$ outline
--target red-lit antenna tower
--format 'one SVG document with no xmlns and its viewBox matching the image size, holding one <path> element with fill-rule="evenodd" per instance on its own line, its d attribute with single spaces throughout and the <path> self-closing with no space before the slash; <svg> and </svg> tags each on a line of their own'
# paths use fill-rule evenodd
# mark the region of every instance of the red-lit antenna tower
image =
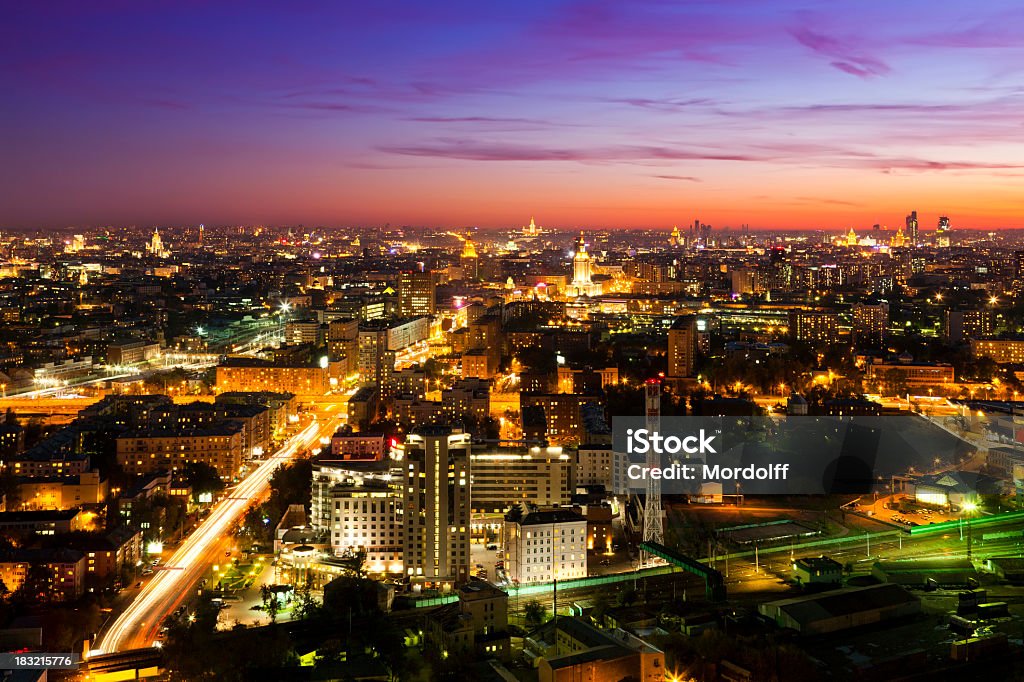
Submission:
<svg viewBox="0 0 1024 682">
<path fill-rule="evenodd" d="M 660 479 L 648 475 L 646 483 L 646 495 L 644 503 L 643 536 L 644 542 L 662 544 L 664 540 Z M 660 406 L 661 384 L 659 379 L 649 379 L 645 384 L 645 401 L 646 427 L 649 433 L 660 431 Z M 648 468 L 657 468 L 663 466 L 653 448 L 649 449 L 646 464 Z"/>
</svg>

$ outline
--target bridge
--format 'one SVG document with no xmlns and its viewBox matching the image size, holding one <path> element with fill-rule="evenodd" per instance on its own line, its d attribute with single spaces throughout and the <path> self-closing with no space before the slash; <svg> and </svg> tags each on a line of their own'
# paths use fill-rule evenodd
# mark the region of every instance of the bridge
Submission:
<svg viewBox="0 0 1024 682">
<path fill-rule="evenodd" d="M 83 663 L 82 670 L 87 673 L 87 679 L 99 682 L 119 682 L 125 680 L 135 680 L 160 676 L 162 666 L 162 655 L 159 649 L 152 647 L 147 647 L 109 654 L 99 654 L 91 656 Z"/>
<path fill-rule="evenodd" d="M 722 573 L 698 561 L 666 547 L 658 543 L 644 542 L 639 545 L 641 551 L 658 557 L 673 565 L 678 567 L 685 571 L 698 576 L 704 580 L 706 597 L 709 601 L 720 602 L 726 600 L 726 587 Z"/>
</svg>

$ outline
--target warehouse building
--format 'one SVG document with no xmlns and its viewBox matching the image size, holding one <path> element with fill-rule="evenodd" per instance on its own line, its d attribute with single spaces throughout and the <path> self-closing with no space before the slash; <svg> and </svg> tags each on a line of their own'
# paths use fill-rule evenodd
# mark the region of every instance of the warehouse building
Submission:
<svg viewBox="0 0 1024 682">
<path fill-rule="evenodd" d="M 794 630 L 802 635 L 809 636 L 833 633 L 922 613 L 920 600 L 898 585 L 875 585 L 871 586 L 842 589 L 814 595 L 781 600 L 762 604 L 757 607 L 760 615 L 770 620 L 780 627 Z"/>
<path fill-rule="evenodd" d="M 946 586 L 964 586 L 977 575 L 971 562 L 965 558 L 959 559 L 925 559 L 882 561 L 876 562 L 872 568 L 872 575 L 881 582 L 913 587 L 924 587 L 929 585 Z"/>
</svg>

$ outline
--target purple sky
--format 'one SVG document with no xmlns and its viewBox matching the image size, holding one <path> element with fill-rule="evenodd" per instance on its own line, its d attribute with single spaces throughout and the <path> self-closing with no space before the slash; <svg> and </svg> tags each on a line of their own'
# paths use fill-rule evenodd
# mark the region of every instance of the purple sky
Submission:
<svg viewBox="0 0 1024 682">
<path fill-rule="evenodd" d="M 946 213 L 957 227 L 1024 227 L 1024 7 L 1012 2 L 755 2 L 727 2 L 161 3 L 117 2 L 9 3 L 0 32 L 0 151 L 0 227 L 141 223 L 294 223 L 518 226 L 533 216 L 548 226 L 669 226 L 699 218 L 719 226 L 865 228 L 876 222 L 895 226 L 914 208 L 927 228 Z"/>
</svg>

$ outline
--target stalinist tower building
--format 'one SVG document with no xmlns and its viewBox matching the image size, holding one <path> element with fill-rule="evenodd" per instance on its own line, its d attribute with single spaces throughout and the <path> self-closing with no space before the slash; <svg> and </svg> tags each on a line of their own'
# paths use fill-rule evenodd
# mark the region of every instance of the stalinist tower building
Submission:
<svg viewBox="0 0 1024 682">
<path fill-rule="evenodd" d="M 479 259 L 471 233 L 467 232 L 464 242 L 460 260 L 463 271 L 463 278 L 468 281 L 474 281 L 479 280 Z"/>
<path fill-rule="evenodd" d="M 573 279 L 568 288 L 569 297 L 590 296 L 596 296 L 601 294 L 601 284 L 592 282 L 593 261 L 588 251 L 582 231 L 577 244 L 573 262 L 574 269 Z"/>
</svg>

